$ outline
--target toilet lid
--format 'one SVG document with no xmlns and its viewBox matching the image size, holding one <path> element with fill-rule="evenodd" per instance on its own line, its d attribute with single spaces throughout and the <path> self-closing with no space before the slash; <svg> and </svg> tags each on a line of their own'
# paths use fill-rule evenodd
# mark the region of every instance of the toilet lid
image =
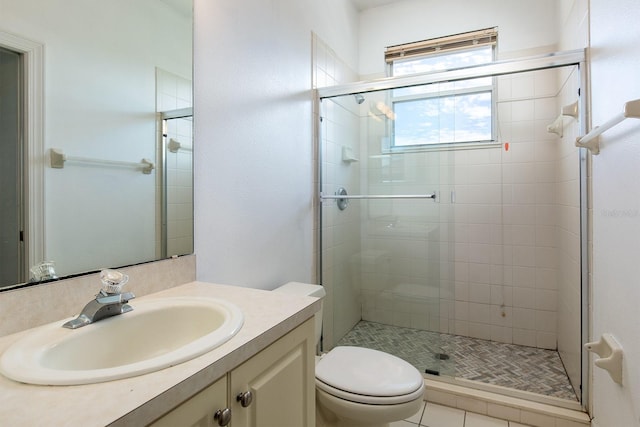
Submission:
<svg viewBox="0 0 640 427">
<path fill-rule="evenodd" d="M 422 389 L 424 383 L 423 378 L 419 371 L 409 363 L 395 356 L 380 351 L 358 347 L 340 347 L 335 348 L 321 358 L 316 367 L 316 379 L 330 387 L 320 387 L 332 394 L 331 388 L 341 390 L 349 394 L 360 395 L 359 402 L 364 397 L 368 396 L 380 398 L 397 397 L 412 394 Z"/>
</svg>

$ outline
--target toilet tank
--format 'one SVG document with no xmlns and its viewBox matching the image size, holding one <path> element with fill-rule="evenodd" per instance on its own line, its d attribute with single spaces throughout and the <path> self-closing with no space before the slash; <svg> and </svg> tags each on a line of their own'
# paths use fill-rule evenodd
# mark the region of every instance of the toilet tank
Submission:
<svg viewBox="0 0 640 427">
<path fill-rule="evenodd" d="M 296 295 L 317 297 L 321 299 L 325 297 L 326 293 L 323 286 L 298 282 L 289 282 L 273 290 L 275 292 L 284 292 Z M 321 304 L 321 309 L 314 315 L 315 325 L 316 345 L 320 344 L 320 340 L 322 329 L 322 301 Z"/>
</svg>

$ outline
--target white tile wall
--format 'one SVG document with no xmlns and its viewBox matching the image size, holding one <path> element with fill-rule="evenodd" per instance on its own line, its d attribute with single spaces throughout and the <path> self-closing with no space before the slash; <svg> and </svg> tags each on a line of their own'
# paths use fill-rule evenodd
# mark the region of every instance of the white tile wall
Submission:
<svg viewBox="0 0 640 427">
<path fill-rule="evenodd" d="M 370 194 L 416 194 L 438 189 L 440 193 L 439 203 L 423 202 L 354 201 L 345 212 L 338 212 L 333 203 L 322 207 L 326 226 L 324 248 L 333 247 L 333 258 L 322 268 L 325 286 L 336 273 L 344 275 L 339 289 L 331 289 L 336 311 L 339 303 L 354 311 L 361 304 L 363 319 L 372 321 L 556 350 L 560 323 L 580 321 L 574 307 L 561 315 L 557 312 L 563 305 L 558 299 L 568 291 L 559 288 L 559 282 L 577 278 L 565 271 L 579 264 L 579 232 L 574 221 L 579 201 L 578 193 L 574 186 L 578 178 L 576 150 L 563 149 L 563 140 L 545 130 L 557 116 L 561 100 L 560 89 L 571 91 L 566 72 L 545 70 L 497 78 L 499 147 L 441 152 L 409 152 L 391 155 L 383 149 L 388 142 L 387 120 L 375 105 L 386 100 L 383 93 L 371 93 L 359 111 L 351 98 L 332 104 L 325 112 L 330 119 L 323 123 L 325 149 L 323 191 L 333 193 L 339 184 Z M 361 145 L 352 147 L 361 161 L 347 166 L 340 160 L 341 146 L 360 137 Z M 315 42 L 323 60 L 341 64 L 321 42 Z M 363 107 L 376 114 L 377 120 L 355 118 Z M 318 67 L 318 81 L 334 82 L 329 72 Z M 347 246 L 348 236 L 354 237 L 360 246 L 356 248 Z M 358 316 L 347 316 L 351 322 Z"/>
<path fill-rule="evenodd" d="M 557 175 L 556 198 L 558 207 L 556 227 L 557 250 L 555 254 L 558 260 L 558 267 L 555 277 L 551 278 L 555 287 L 546 287 L 543 280 L 539 281 L 540 304 L 549 304 L 552 297 L 556 299 L 557 319 L 558 349 L 570 379 L 575 389 L 579 389 L 581 373 L 581 292 L 580 241 L 579 154 L 574 142 L 579 135 L 579 127 L 577 121 L 571 118 L 565 118 L 564 135 L 560 141 L 559 152 L 556 162 Z M 578 86 L 577 69 L 570 74 L 561 75 L 565 80 L 558 99 L 561 105 L 569 105 L 577 100 Z"/>
<path fill-rule="evenodd" d="M 499 341 L 553 349 L 557 348 L 559 255 L 565 246 L 575 253 L 575 242 L 559 242 L 558 226 L 564 221 L 570 228 L 573 223 L 569 213 L 562 217 L 564 198 L 569 197 L 578 204 L 577 192 L 563 185 L 562 177 L 569 181 L 577 179 L 577 169 L 567 171 L 559 161 L 561 155 L 559 138 L 546 132 L 546 127 L 557 116 L 560 84 L 557 71 L 540 71 L 498 78 L 498 124 L 501 142 L 509 142 L 509 150 L 503 147 L 438 153 L 407 153 L 381 161 L 367 172 L 368 191 L 411 193 L 417 180 L 421 180 L 422 188 L 433 186 L 442 192 L 438 213 L 429 209 L 433 206 L 400 204 L 372 207 L 364 218 L 374 218 L 380 223 L 388 221 L 394 231 L 410 223 L 436 227 L 439 233 L 408 244 L 404 239 L 382 241 L 373 233 L 363 235 L 365 247 L 389 253 L 384 264 L 392 274 L 385 275 L 387 299 L 376 298 L 374 292 L 363 295 L 366 308 L 364 316 L 368 320 L 381 321 Z M 416 321 L 414 317 L 389 312 L 386 301 L 400 299 L 409 284 L 422 289 L 435 289 L 440 296 L 439 301 L 422 301 L 422 311 L 439 310 L 439 319 Z M 369 155 L 384 156 L 380 142 L 386 130 L 382 126 L 379 135 L 369 128 L 362 138 L 369 142 L 363 148 Z M 406 314 L 407 307 L 395 305 L 394 309 Z M 430 182 L 429 168 L 439 170 Z M 418 245 L 426 250 L 418 257 L 415 252 Z M 455 191 L 455 204 L 450 201 L 450 191 Z M 566 153 L 568 165 L 575 153 Z M 402 182 L 389 185 L 389 177 Z M 420 164 L 420 173 L 409 169 Z M 416 268 L 416 259 L 425 256 L 417 264 L 424 269 Z"/>
<path fill-rule="evenodd" d="M 322 207 L 322 283 L 327 293 L 324 305 L 324 318 L 323 343 L 326 350 L 334 346 L 334 337 L 340 338 L 360 320 L 362 311 L 368 308 L 361 305 L 361 283 L 370 283 L 371 276 L 376 276 L 376 271 L 366 268 L 374 261 L 371 254 L 364 254 L 360 249 L 360 211 L 358 203 L 351 203 L 346 210 L 340 212 L 335 201 L 325 203 Z M 319 123 L 318 117 L 321 113 L 323 119 L 320 130 L 320 141 L 314 141 L 322 147 L 322 166 L 316 173 L 315 185 L 317 189 L 322 172 L 322 192 L 333 195 L 339 187 L 344 187 L 352 194 L 359 191 L 360 173 L 360 162 L 348 163 L 342 161 L 342 146 L 351 148 L 355 157 L 360 158 L 359 141 L 359 106 L 353 97 L 322 102 L 321 111 L 314 111 L 314 123 Z M 313 33 L 312 38 L 313 64 L 313 88 L 357 81 L 357 76 L 336 54 L 333 50 Z M 358 255 L 362 261 L 363 269 L 359 268 Z M 320 222 L 316 217 L 316 233 Z M 316 144 L 314 155 L 318 152 Z"/>
<path fill-rule="evenodd" d="M 476 241 L 475 246 L 466 245 L 473 252 L 488 253 L 486 244 L 494 247 L 495 257 L 471 255 L 466 259 L 475 259 L 479 264 L 469 263 L 469 285 L 484 282 L 490 285 L 488 299 L 478 300 L 486 297 L 483 290 L 474 296 L 470 291 L 468 299 L 477 305 L 456 304 L 456 308 L 471 310 L 467 330 L 469 335 L 505 342 L 556 349 L 555 324 L 536 322 L 536 318 L 548 318 L 556 315 L 555 287 L 543 279 L 556 277 L 555 248 L 555 195 L 553 191 L 555 170 L 553 164 L 555 145 L 546 142 L 554 138 L 542 131 L 557 112 L 557 103 L 554 98 L 558 87 L 555 71 L 540 71 L 498 78 L 498 123 L 499 141 L 510 146 L 485 150 L 483 157 L 473 155 L 474 171 L 482 170 L 477 163 L 483 161 L 500 176 L 500 193 L 494 197 L 491 188 L 475 187 L 475 194 L 491 204 L 499 214 L 494 215 L 493 231 L 501 230 L 492 241 L 486 234 Z M 456 209 L 463 204 L 471 211 L 476 210 L 478 201 L 456 187 L 457 197 Z M 473 173 L 467 176 L 467 184 L 484 182 L 486 173 L 480 175 Z M 537 280 L 547 287 L 536 289 Z M 490 272 L 488 279 L 486 273 L 488 268 Z"/>
</svg>

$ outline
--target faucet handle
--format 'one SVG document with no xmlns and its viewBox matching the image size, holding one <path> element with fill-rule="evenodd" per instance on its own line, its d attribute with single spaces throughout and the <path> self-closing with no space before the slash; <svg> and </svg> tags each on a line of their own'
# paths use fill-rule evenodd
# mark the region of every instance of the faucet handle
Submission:
<svg viewBox="0 0 640 427">
<path fill-rule="evenodd" d="M 128 275 L 122 273 L 114 270 L 109 269 L 105 269 L 100 272 L 100 277 L 102 284 L 102 291 L 108 294 L 120 294 L 123 286 L 127 283 L 129 279 Z"/>
</svg>

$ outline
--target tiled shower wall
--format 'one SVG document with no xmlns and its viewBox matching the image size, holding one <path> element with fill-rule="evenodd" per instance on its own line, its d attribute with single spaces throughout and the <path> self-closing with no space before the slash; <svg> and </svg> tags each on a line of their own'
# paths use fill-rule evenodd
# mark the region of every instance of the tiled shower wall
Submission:
<svg viewBox="0 0 640 427">
<path fill-rule="evenodd" d="M 363 320 L 549 349 L 558 349 L 558 335 L 568 323 L 572 332 L 580 317 L 574 293 L 579 292 L 579 228 L 578 155 L 570 145 L 578 126 L 575 119 L 565 118 L 567 136 L 563 139 L 546 131 L 547 126 L 556 119 L 567 92 L 577 98 L 577 73 L 544 70 L 497 78 L 497 127 L 499 143 L 487 148 L 390 154 L 382 149 L 388 142 L 384 115 L 375 107 L 385 94 L 368 93 L 362 106 L 345 97 L 324 112 L 323 135 L 325 144 L 323 191 L 332 194 L 340 184 L 347 187 L 351 194 L 424 194 L 438 190 L 439 201 L 352 201 L 348 209 L 340 213 L 332 202 L 323 207 L 324 223 L 323 280 L 333 306 L 324 314 L 342 326 L 330 328 L 337 340 L 358 318 L 358 303 Z M 341 149 L 347 144 L 361 161 L 349 164 L 341 161 Z M 570 309 L 559 316 L 559 295 L 569 292 Z M 580 335 L 567 331 L 572 352 Z M 360 136 L 360 147 L 351 143 Z"/>
<path fill-rule="evenodd" d="M 582 307 L 581 288 L 586 289 L 588 284 L 581 285 L 581 267 L 578 252 L 581 242 L 578 226 L 578 211 L 580 204 L 578 197 L 580 186 L 575 169 L 578 165 L 574 159 L 578 155 L 574 142 L 579 128 L 571 118 L 564 118 L 564 133 L 561 143 L 558 168 L 559 174 L 557 199 L 559 208 L 558 245 L 559 250 L 558 269 L 558 350 L 572 385 L 577 392 L 582 386 L 581 378 L 582 334 L 581 321 L 582 309 L 588 310 L 588 307 Z M 561 4 L 562 29 L 559 44 L 561 50 L 579 49 L 589 45 L 589 2 L 585 0 L 564 0 Z M 558 108 L 571 104 L 576 101 L 578 93 L 576 70 L 572 70 L 574 74 L 566 77 L 560 72 L 561 82 L 565 82 L 560 92 Z M 585 167 L 588 171 L 588 163 L 592 158 L 587 155 Z M 587 237 L 592 238 L 589 233 L 584 238 L 586 244 Z M 592 185 L 588 182 L 587 189 Z"/>
<path fill-rule="evenodd" d="M 581 320 L 582 301 L 581 296 L 581 262 L 580 209 L 579 152 L 574 143 L 579 134 L 579 126 L 575 119 L 564 116 L 563 121 L 563 136 L 559 142 L 556 163 L 557 178 L 556 183 L 556 197 L 557 209 L 556 236 L 558 261 L 557 278 L 558 299 L 557 304 L 558 315 L 557 320 L 558 350 L 568 375 L 575 389 L 579 389 L 581 374 L 581 355 L 582 351 Z M 574 68 L 569 72 L 563 70 L 559 73 L 562 85 L 561 91 L 558 97 L 558 110 L 577 101 L 579 86 L 578 70 Z"/>
<path fill-rule="evenodd" d="M 575 274 L 577 239 L 579 193 L 574 187 L 578 177 L 578 159 L 576 150 L 564 149 L 558 136 L 548 133 L 546 127 L 559 115 L 559 90 L 577 82 L 575 73 L 567 84 L 567 72 L 560 76 L 554 69 L 498 78 L 497 120 L 499 145 L 488 148 L 451 151 L 387 154 L 381 150 L 386 130 L 383 120 L 362 119 L 367 123 L 361 125 L 363 179 L 370 194 L 419 194 L 439 190 L 439 203 L 429 201 L 363 202 L 362 250 L 360 254 L 363 319 L 402 326 L 550 349 L 558 348 L 558 278 L 567 274 L 563 254 L 568 253 L 574 267 L 568 281 L 579 287 Z M 367 94 L 367 102 L 374 106 L 382 95 Z M 577 128 L 576 121 L 567 119 L 567 129 Z M 572 323 L 580 318 L 572 313 Z"/>
<path fill-rule="evenodd" d="M 322 283 L 327 293 L 324 302 L 323 344 L 325 349 L 330 349 L 336 341 L 349 331 L 361 318 L 359 283 L 354 281 L 350 269 L 351 254 L 359 252 L 360 240 L 360 205 L 352 202 L 346 210 L 340 212 L 335 201 L 326 201 L 321 208 L 322 222 Z M 352 97 L 346 102 L 336 103 L 332 101 L 324 101 L 320 111 L 314 111 L 314 123 L 319 123 L 319 115 L 323 117 L 319 134 L 320 140 L 314 142 L 322 147 L 321 159 L 315 159 L 316 168 L 322 162 L 320 170 L 316 171 L 316 189 L 322 172 L 322 193 L 334 194 L 339 187 L 344 187 L 352 194 L 360 190 L 360 162 L 342 162 L 342 147 L 349 147 L 356 158 L 360 158 L 359 145 L 360 140 L 357 111 L 358 103 Z M 333 50 L 312 33 L 313 71 L 313 87 L 315 88 L 357 81 L 357 75 L 347 64 L 339 59 Z M 317 232 L 320 225 L 319 217 L 315 220 Z M 317 145 L 313 151 L 318 155 Z M 319 203 L 318 198 L 314 198 L 314 203 Z"/>
<path fill-rule="evenodd" d="M 490 337 L 498 341 L 550 349 L 557 349 L 557 203 L 556 199 L 557 163 L 559 137 L 546 131 L 546 127 L 558 116 L 557 97 L 559 90 L 558 73 L 554 70 L 543 70 L 498 78 L 498 123 L 501 141 L 510 144 L 509 150 L 503 149 L 503 251 L 502 284 L 494 290 L 503 292 L 493 303 L 501 303 L 492 307 L 492 319 L 491 330 L 498 333 Z"/>
</svg>

